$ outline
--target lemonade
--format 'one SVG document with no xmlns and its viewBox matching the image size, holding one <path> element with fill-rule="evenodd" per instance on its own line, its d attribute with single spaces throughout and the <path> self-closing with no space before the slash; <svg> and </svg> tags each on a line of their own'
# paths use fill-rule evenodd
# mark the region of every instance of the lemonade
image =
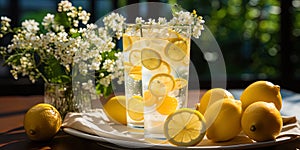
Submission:
<svg viewBox="0 0 300 150">
<path fill-rule="evenodd" d="M 129 25 L 123 36 L 123 41 L 125 72 L 125 89 L 127 101 L 127 106 L 128 112 L 133 111 L 139 114 L 143 111 L 143 120 L 133 118 L 128 115 L 127 121 L 129 126 L 134 127 L 140 127 L 144 125 L 144 133 L 146 138 L 165 139 L 163 131 L 164 122 L 167 116 L 180 108 L 187 106 L 187 96 L 189 70 L 190 38 L 190 26 L 175 26 L 177 27 L 158 25 L 144 25 L 140 26 L 136 25 Z M 143 97 L 144 109 L 138 108 L 142 105 L 128 105 L 133 98 L 139 96 Z"/>
</svg>

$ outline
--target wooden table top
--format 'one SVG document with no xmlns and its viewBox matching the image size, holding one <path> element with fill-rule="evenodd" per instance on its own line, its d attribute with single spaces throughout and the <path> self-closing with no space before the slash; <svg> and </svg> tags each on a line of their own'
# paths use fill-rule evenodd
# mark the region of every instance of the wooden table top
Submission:
<svg viewBox="0 0 300 150">
<path fill-rule="evenodd" d="M 95 141 L 84 139 L 67 134 L 61 131 L 50 141 L 46 142 L 34 142 L 29 140 L 25 133 L 23 126 L 23 121 L 24 115 L 29 108 L 38 103 L 43 102 L 43 95 L 34 95 L 32 96 L 4 96 L 0 97 L 0 149 L 11 150 L 16 150 L 39 149 L 43 150 L 54 149 L 62 150 L 87 149 L 108 149 L 101 146 Z M 288 143 L 284 143 L 275 147 L 269 147 L 272 149 L 276 148 L 283 149 L 296 149 L 296 147 L 300 148 L 300 139 L 294 140 Z M 191 91 L 189 97 L 193 100 L 189 102 L 188 106 L 191 107 L 198 101 L 199 97 L 202 93 L 197 91 Z"/>
</svg>

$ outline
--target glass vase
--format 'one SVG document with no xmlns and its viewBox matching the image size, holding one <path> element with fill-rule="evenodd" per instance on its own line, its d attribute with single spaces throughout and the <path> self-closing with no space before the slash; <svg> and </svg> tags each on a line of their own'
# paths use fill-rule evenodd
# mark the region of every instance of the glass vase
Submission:
<svg viewBox="0 0 300 150">
<path fill-rule="evenodd" d="M 70 112 L 86 112 L 92 109 L 91 102 L 92 100 L 97 99 L 97 96 L 89 91 L 83 89 L 79 87 L 74 87 L 70 85 L 62 84 L 49 83 L 45 83 L 44 98 L 44 102 L 53 105 L 60 113 L 63 118 L 64 118 L 67 113 Z"/>
</svg>

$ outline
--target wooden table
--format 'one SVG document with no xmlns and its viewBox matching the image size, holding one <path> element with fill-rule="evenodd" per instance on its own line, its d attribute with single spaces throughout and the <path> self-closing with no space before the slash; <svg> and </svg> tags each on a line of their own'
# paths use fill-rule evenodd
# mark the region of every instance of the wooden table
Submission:
<svg viewBox="0 0 300 150">
<path fill-rule="evenodd" d="M 33 142 L 28 139 L 25 133 L 23 126 L 23 119 L 24 115 L 29 108 L 35 104 L 43 102 L 43 96 L 38 95 L 36 96 L 4 96 L 0 97 L 0 149 L 11 150 L 23 150 L 32 149 L 34 150 L 39 149 L 43 150 L 54 149 L 62 150 L 89 149 L 108 149 L 102 147 L 95 141 L 79 138 L 65 133 L 61 131 L 50 141 L 46 142 Z M 300 140 L 299 139 L 273 147 L 268 147 L 271 149 L 296 149 L 296 147 L 300 148 Z M 188 103 L 191 108 L 198 100 L 201 92 L 193 91 L 190 94 L 190 99 L 193 100 Z"/>
</svg>

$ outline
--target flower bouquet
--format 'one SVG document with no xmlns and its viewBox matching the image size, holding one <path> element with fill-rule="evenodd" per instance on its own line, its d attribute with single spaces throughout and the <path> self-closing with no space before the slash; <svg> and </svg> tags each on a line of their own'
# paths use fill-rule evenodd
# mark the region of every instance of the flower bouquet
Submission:
<svg viewBox="0 0 300 150">
<path fill-rule="evenodd" d="M 52 103 L 60 110 L 63 111 L 63 115 L 69 111 L 76 111 L 81 103 L 74 104 L 74 96 L 78 96 L 80 92 L 73 92 L 79 87 L 82 93 L 86 93 L 86 91 L 93 92 L 97 95 L 107 96 L 112 93 L 112 80 L 116 79 L 121 83 L 123 79 L 122 62 L 118 59 L 121 54 L 120 50 L 116 48 L 115 42 L 121 37 L 122 28 L 125 18 L 116 13 L 112 13 L 103 19 L 104 27 L 99 27 L 95 24 L 87 24 L 91 15 L 80 7 L 73 6 L 71 2 L 64 0 L 58 4 L 58 9 L 56 14 L 52 14 L 48 13 L 40 24 L 34 20 L 26 20 L 22 22 L 21 27 L 12 28 L 10 24 L 11 20 L 6 17 L 1 17 L 0 39 L 5 37 L 8 34 L 13 35 L 10 44 L 5 47 L 0 47 L 0 54 L 5 61 L 5 65 L 11 66 L 10 72 L 16 80 L 20 76 L 28 76 L 30 80 L 34 83 L 41 78 L 45 82 L 45 100 L 49 97 L 55 96 Z M 49 96 L 46 92 L 52 93 Z"/>
</svg>

